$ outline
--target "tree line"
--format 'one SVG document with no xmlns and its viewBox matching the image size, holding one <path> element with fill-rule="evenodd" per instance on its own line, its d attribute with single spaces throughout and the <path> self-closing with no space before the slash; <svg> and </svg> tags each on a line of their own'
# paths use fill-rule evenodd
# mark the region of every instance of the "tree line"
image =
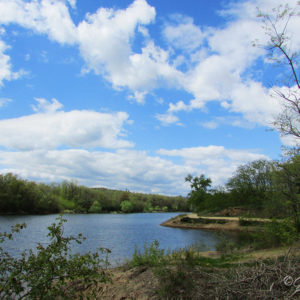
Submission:
<svg viewBox="0 0 300 300">
<path fill-rule="evenodd" d="M 11 172 L 6 174 L 0 174 L 0 213 L 5 214 L 11 213 L 22 214 L 37 214 L 67 212 L 70 211 L 77 213 L 96 213 L 121 212 L 128 213 L 132 212 L 175 211 L 189 211 L 189 206 L 185 197 L 179 196 L 174 197 L 154 194 L 150 194 L 134 193 L 127 191 L 114 190 L 102 188 L 91 188 L 79 185 L 72 181 L 65 181 L 59 184 L 47 184 L 24 180 Z"/>
<path fill-rule="evenodd" d="M 265 217 L 284 218 L 288 217 L 292 219 L 298 231 L 300 231 L 300 155 L 295 153 L 283 161 L 257 160 L 240 166 L 231 178 L 227 181 L 226 185 L 215 189 L 211 187 L 212 181 L 204 175 L 194 177 L 190 175 L 186 176 L 186 181 L 190 182 L 191 190 L 188 195 L 189 202 L 195 212 L 205 211 L 219 211 L 227 208 L 234 207 L 244 208 L 251 212 L 251 209 L 256 216 L 260 215 Z"/>
</svg>

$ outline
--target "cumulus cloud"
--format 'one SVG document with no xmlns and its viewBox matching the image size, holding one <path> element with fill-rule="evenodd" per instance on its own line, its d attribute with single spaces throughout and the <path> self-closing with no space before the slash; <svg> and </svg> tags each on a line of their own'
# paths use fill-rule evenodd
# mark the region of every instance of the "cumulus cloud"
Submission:
<svg viewBox="0 0 300 300">
<path fill-rule="evenodd" d="M 175 21 L 175 24 L 166 24 L 163 30 L 163 35 L 169 44 L 176 48 L 184 50 L 188 52 L 192 52 L 200 46 L 203 40 L 205 35 L 199 27 L 194 25 L 192 18 L 186 16 L 178 15 L 173 15 L 172 19 Z"/>
<path fill-rule="evenodd" d="M 272 97 L 272 89 L 268 89 L 264 87 L 261 83 L 253 81 L 248 82 L 239 84 L 232 92 L 231 98 L 232 100 L 229 107 L 229 110 L 242 113 L 245 118 L 249 121 L 267 126 L 271 126 L 275 116 L 281 111 L 282 107 L 279 102 L 277 98 Z"/>
<path fill-rule="evenodd" d="M 126 88 L 133 92 L 135 98 L 139 103 L 143 102 L 143 95 L 156 87 L 167 84 L 175 86 L 181 74 L 178 70 L 169 63 L 169 53 L 158 46 L 150 39 L 146 26 L 153 22 L 156 14 L 155 9 L 144 0 L 135 0 L 127 9 L 116 9 L 100 8 L 94 14 L 89 14 L 76 26 L 71 18 L 66 1 L 54 0 L 56 1 L 44 0 L 27 2 L 20 0 L 0 0 L 0 24 L 7 25 L 13 23 L 32 30 L 39 34 L 46 34 L 52 40 L 62 44 L 77 45 L 85 63 L 83 73 L 92 71 L 97 75 L 103 76 L 117 89 Z M 132 46 L 137 32 L 141 33 L 145 39 L 145 44 L 139 52 L 134 52 Z M 77 4 L 74 0 L 68 2 L 73 8 Z"/>
<path fill-rule="evenodd" d="M 59 150 L 40 150 L 5 152 L 0 151 L 0 163 L 3 167 L 3 172 L 11 172 L 19 174 L 24 177 L 45 181 L 77 180 L 81 184 L 92 186 L 101 186 L 119 189 L 129 189 L 133 191 L 160 193 L 170 195 L 186 195 L 189 189 L 184 180 L 187 174 L 199 175 L 203 173 L 212 178 L 215 185 L 224 183 L 233 173 L 239 164 L 253 160 L 267 157 L 261 154 L 249 151 L 232 150 L 219 146 L 209 146 L 207 147 L 185 148 L 177 150 L 160 150 L 157 156 L 151 156 L 144 151 L 124 150 L 118 150 L 114 152 L 92 151 L 79 149 Z M 184 162 L 180 164 L 172 162 L 171 156 L 181 156 Z M 163 158 L 158 155 L 168 156 L 168 158 Z"/>
<path fill-rule="evenodd" d="M 0 145 L 9 149 L 22 150 L 45 149 L 54 149 L 62 146 L 79 148 L 83 147 L 92 148 L 98 147 L 109 148 L 114 148 L 133 147 L 132 143 L 121 138 L 126 134 L 123 127 L 128 121 L 129 116 L 126 112 L 108 113 L 101 113 L 93 111 L 83 110 L 73 110 L 68 112 L 62 111 L 56 111 L 63 106 L 54 98 L 51 104 L 44 99 L 37 98 L 38 105 L 34 107 L 36 113 L 31 115 L 10 119 L 5 119 L 0 121 Z"/>
<path fill-rule="evenodd" d="M 62 108 L 63 106 L 58 100 L 54 98 L 52 99 L 52 103 L 43 98 L 35 98 L 35 99 L 37 103 L 36 105 L 32 105 L 32 109 L 36 112 L 47 113 L 53 113 Z"/>
<path fill-rule="evenodd" d="M 0 24 L 6 25 L 12 23 L 14 23 L 26 28 L 30 29 L 40 34 L 46 34 L 53 40 L 63 44 L 74 44 L 76 41 L 76 28 L 70 16 L 68 8 L 64 2 L 65 1 L 54 0 L 28 1 L 30 2 L 19 0 L 0 0 Z M 75 5 L 75 1 L 70 0 L 69 4 Z"/>
<path fill-rule="evenodd" d="M 176 165 L 169 161 L 158 157 L 153 157 L 148 155 L 143 151 L 119 150 L 114 153 L 96 151 L 78 150 L 54 150 L 48 151 L 42 150 L 38 150 L 22 152 L 0 152 L 0 162 L 4 167 L 2 172 L 13 172 L 27 178 L 33 178 L 37 180 L 57 182 L 57 181 L 74 179 L 80 183 L 90 186 L 100 186 L 121 189 L 129 189 L 134 191 L 147 192 L 156 192 L 171 195 L 185 194 L 186 190 L 184 186 L 184 177 L 195 169 L 189 167 Z"/>
<path fill-rule="evenodd" d="M 0 87 L 3 86 L 3 81 L 8 81 L 12 80 L 17 79 L 22 76 L 25 72 L 22 70 L 15 72 L 12 70 L 12 66 L 10 58 L 10 56 L 4 53 L 9 49 L 9 46 L 4 43 L 4 41 L 0 40 Z"/>
<path fill-rule="evenodd" d="M 205 40 L 205 45 L 198 52 L 204 51 L 205 55 L 199 54 L 196 63 L 190 65 L 182 77 L 180 83 L 182 88 L 194 96 L 188 103 L 181 101 L 170 104 L 165 116 L 172 116 L 173 121 L 177 112 L 204 108 L 209 101 L 218 101 L 222 107 L 230 112 L 240 113 L 247 122 L 259 124 L 265 126 L 271 126 L 275 116 L 283 109 L 276 97 L 271 97 L 271 89 L 267 89 L 261 82 L 253 80 L 252 67 L 260 57 L 265 57 L 266 53 L 263 48 L 250 46 L 254 40 L 259 40 L 259 44 L 266 44 L 268 39 L 260 21 L 257 17 L 258 12 L 257 7 L 263 12 L 271 13 L 272 9 L 282 3 L 278 1 L 272 2 L 265 0 L 261 1 L 244 1 L 240 3 L 231 3 L 227 9 L 219 13 L 231 19 L 223 28 L 210 28 L 203 31 L 201 41 Z M 300 37 L 296 32 L 300 25 L 300 18 L 294 18 L 290 22 L 288 29 L 293 41 L 291 46 L 293 51 L 300 51 Z M 202 125 L 214 129 L 218 124 L 214 121 Z M 193 29 L 186 27 L 185 36 L 191 36 L 195 26 L 193 23 Z M 296 6 L 297 0 L 290 0 L 288 4 L 292 7 Z M 172 43 L 172 27 L 166 27 L 170 32 L 170 43 Z M 180 25 L 192 24 L 192 19 L 188 22 L 182 21 Z M 190 30 L 190 34 L 186 33 Z"/>
<path fill-rule="evenodd" d="M 183 160 L 185 165 L 192 167 L 197 168 L 198 175 L 203 173 L 207 176 L 212 178 L 214 184 L 223 184 L 234 172 L 237 168 L 239 166 L 250 161 L 261 159 L 267 159 L 269 158 L 265 155 L 248 150 L 243 150 L 227 149 L 222 146 L 218 146 L 213 145 L 205 147 L 197 147 L 177 149 L 172 150 L 160 149 L 157 154 L 173 157 L 181 157 Z"/>
<path fill-rule="evenodd" d="M 156 113 L 155 118 L 160 121 L 163 126 L 168 126 L 174 123 L 177 123 L 178 125 L 179 118 L 171 113 L 168 113 L 164 114 L 157 114 Z"/>
<path fill-rule="evenodd" d="M 135 0 L 126 10 L 117 10 L 101 8 L 94 14 L 87 15 L 86 20 L 83 20 L 78 26 L 78 41 L 81 54 L 85 61 L 87 66 L 87 70 L 92 70 L 97 74 L 102 74 L 117 88 L 124 87 L 128 87 L 132 90 L 142 92 L 152 87 L 155 80 L 155 72 L 159 69 L 160 63 L 164 63 L 165 57 L 163 50 L 155 47 L 150 43 L 142 49 L 142 53 L 133 53 L 131 46 L 132 40 L 134 37 L 136 28 L 142 25 L 151 23 L 155 17 L 155 9 L 149 5 L 145 0 Z"/>
</svg>

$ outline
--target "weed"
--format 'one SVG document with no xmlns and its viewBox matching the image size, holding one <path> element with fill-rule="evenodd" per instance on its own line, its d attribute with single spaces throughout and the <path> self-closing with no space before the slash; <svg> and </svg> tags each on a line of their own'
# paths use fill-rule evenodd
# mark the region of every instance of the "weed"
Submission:
<svg viewBox="0 0 300 300">
<path fill-rule="evenodd" d="M 131 267 L 138 266 L 155 266 L 159 264 L 164 262 L 165 255 L 165 251 L 163 249 L 159 249 L 159 242 L 155 239 L 154 242 L 148 246 L 147 242 L 144 246 L 144 249 L 143 254 L 135 245 L 135 249 L 129 264 Z"/>
</svg>

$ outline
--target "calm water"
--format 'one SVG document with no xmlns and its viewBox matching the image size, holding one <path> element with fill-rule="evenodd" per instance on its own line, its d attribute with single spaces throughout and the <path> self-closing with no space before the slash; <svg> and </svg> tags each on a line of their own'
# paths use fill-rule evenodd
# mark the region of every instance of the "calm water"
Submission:
<svg viewBox="0 0 300 300">
<path fill-rule="evenodd" d="M 151 244 L 155 239 L 159 241 L 160 248 L 168 249 L 172 250 L 196 244 L 201 245 L 205 245 L 208 250 L 214 250 L 218 238 L 215 233 L 206 231 L 171 228 L 160 226 L 161 223 L 179 214 L 177 213 L 136 213 L 134 214 L 78 214 L 66 215 L 63 217 L 69 221 L 64 224 L 64 231 L 65 235 L 75 235 L 81 232 L 87 239 L 80 245 L 76 245 L 71 249 L 74 253 L 78 252 L 83 253 L 90 251 L 94 252 L 100 247 L 105 247 L 111 249 L 110 262 L 114 265 L 118 262 L 123 262 L 126 258 L 130 258 L 134 250 L 135 245 L 142 250 L 145 243 Z M 58 215 L 30 216 L 0 216 L 0 232 L 9 230 L 11 225 L 25 222 L 28 227 L 15 235 L 15 239 L 5 244 L 4 248 L 14 255 L 17 255 L 25 249 L 35 249 L 38 242 L 46 246 L 48 242 L 47 233 L 48 233 L 47 226 L 50 226 Z"/>
</svg>

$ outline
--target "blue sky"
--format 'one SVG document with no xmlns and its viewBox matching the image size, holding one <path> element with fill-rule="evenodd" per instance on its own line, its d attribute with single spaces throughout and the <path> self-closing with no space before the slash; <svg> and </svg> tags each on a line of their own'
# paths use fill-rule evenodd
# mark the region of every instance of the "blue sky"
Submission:
<svg viewBox="0 0 300 300">
<path fill-rule="evenodd" d="M 186 195 L 189 188 L 184 179 L 187 174 L 197 175 L 204 174 L 211 178 L 215 186 L 224 184 L 240 164 L 259 159 L 279 159 L 282 145 L 293 145 L 293 139 L 280 137 L 279 133 L 271 130 L 274 117 L 283 109 L 279 100 L 271 95 L 281 72 L 267 58 L 267 52 L 262 48 L 250 46 L 257 38 L 263 46 L 267 39 L 257 14 L 257 7 L 267 13 L 282 2 L 274 0 L 231 1 L 162 0 L 0 0 L 0 173 L 13 172 L 27 179 L 45 182 L 58 182 L 72 180 L 84 185 L 172 195 Z M 293 50 L 300 50 L 299 19 L 295 18 L 289 24 Z M 285 1 L 293 8 L 297 1 Z"/>
</svg>

